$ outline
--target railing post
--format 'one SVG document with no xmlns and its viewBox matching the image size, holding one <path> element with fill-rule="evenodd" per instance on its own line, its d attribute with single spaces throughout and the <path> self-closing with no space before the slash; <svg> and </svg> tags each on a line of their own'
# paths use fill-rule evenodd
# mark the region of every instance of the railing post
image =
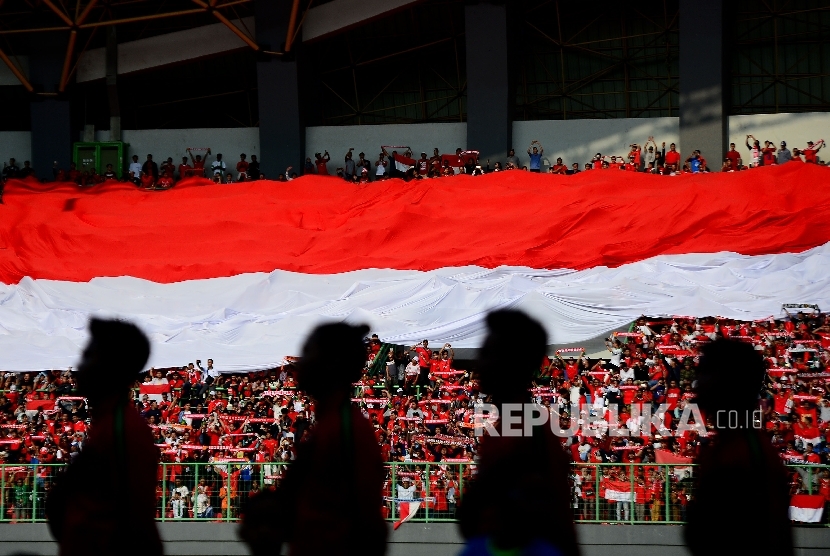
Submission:
<svg viewBox="0 0 830 556">
<path fill-rule="evenodd" d="M 393 521 L 395 521 L 397 510 L 397 487 L 396 474 L 397 462 L 390 462 L 391 472 L 391 483 L 390 494 L 392 499 L 391 510 L 391 516 Z"/>
<path fill-rule="evenodd" d="M 0 464 L 0 521 L 6 521 L 5 503 L 7 494 L 6 491 L 5 476 L 6 478 L 6 464 Z"/>
<path fill-rule="evenodd" d="M 31 502 L 32 500 L 31 508 L 31 520 L 33 523 L 36 521 L 37 493 L 37 465 L 33 465 L 32 474 Z"/>
<path fill-rule="evenodd" d="M 231 515 L 231 508 L 233 501 L 232 493 L 231 488 L 231 483 L 232 467 L 231 462 L 228 462 L 227 468 L 227 484 L 226 488 L 227 504 L 227 509 L 225 517 L 225 521 L 231 521 L 230 517 Z"/>
<path fill-rule="evenodd" d="M 196 511 L 196 500 L 198 499 L 199 479 L 199 469 L 200 463 L 195 461 L 194 466 L 195 470 L 194 475 L 194 486 L 191 493 L 190 492 L 191 498 L 190 504 L 192 504 L 194 520 L 198 518 L 198 515 Z"/>
<path fill-rule="evenodd" d="M 429 519 L 430 509 L 428 500 L 430 491 L 430 480 L 429 463 L 425 463 L 425 487 L 423 491 L 424 501 L 425 519 L 425 523 L 429 523 Z"/>
<path fill-rule="evenodd" d="M 670 516 L 670 490 L 669 467 L 667 463 L 664 472 L 664 480 L 665 502 L 666 510 L 665 515 L 667 523 L 671 521 Z"/>
<path fill-rule="evenodd" d="M 594 492 L 595 498 L 595 518 L 598 523 L 600 520 L 600 470 L 598 466 L 594 463 L 595 484 L 595 488 Z"/>
<path fill-rule="evenodd" d="M 164 461 L 160 463 L 162 470 L 162 487 L 161 510 L 161 520 L 162 522 L 166 521 L 166 504 L 167 482 L 167 465 Z"/>
<path fill-rule="evenodd" d="M 463 489 L 464 473 L 464 466 L 467 465 L 467 466 L 472 465 L 468 462 L 466 463 L 459 463 L 459 470 L 458 491 L 456 495 L 456 514 L 456 518 L 459 505 L 463 503 L 462 498 Z"/>
<path fill-rule="evenodd" d="M 636 505 L 636 494 L 635 490 L 634 469 L 634 464 L 629 462 L 630 488 L 629 515 L 631 524 L 635 523 L 635 516 L 634 516 Z"/>
<path fill-rule="evenodd" d="M 813 473 L 812 466 L 808 466 L 807 468 L 808 480 L 808 494 L 812 495 L 813 493 Z"/>
</svg>

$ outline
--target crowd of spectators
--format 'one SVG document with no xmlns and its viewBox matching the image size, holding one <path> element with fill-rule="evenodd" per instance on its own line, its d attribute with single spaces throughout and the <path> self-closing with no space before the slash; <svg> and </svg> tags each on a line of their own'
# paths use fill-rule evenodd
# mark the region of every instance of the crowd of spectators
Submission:
<svg viewBox="0 0 830 556">
<path fill-rule="evenodd" d="M 511 148 L 503 161 L 479 161 L 479 151 L 458 149 L 453 154 L 441 154 L 437 147 L 430 158 L 424 151 L 417 160 L 409 147 L 399 147 L 401 152 L 384 146 L 373 163 L 361 151 L 355 160 L 353 147 L 345 153 L 342 165 L 336 164 L 333 174 L 349 182 L 362 183 L 393 178 L 419 179 L 449 176 L 460 174 L 477 175 L 508 170 L 522 170 L 531 172 L 570 175 L 592 170 L 620 170 L 665 175 L 719 171 L 731 172 L 792 162 L 801 162 L 826 165 L 830 162 L 819 160 L 818 153 L 825 145 L 823 139 L 808 142 L 804 148 L 789 149 L 783 140 L 777 149 L 772 141 L 764 141 L 764 146 L 752 135 L 747 135 L 745 145 L 749 155 L 744 157 L 733 142 L 723 157 L 720 168 L 710 166 L 699 149 L 684 158 L 674 143 L 658 145 L 651 136 L 642 144 L 630 144 L 626 155 L 596 153 L 590 161 L 566 163 L 560 156 L 552 164 L 539 140 L 534 140 L 528 148 L 526 164 Z M 83 186 L 90 186 L 110 180 L 131 182 L 147 189 L 168 189 L 181 179 L 192 177 L 207 177 L 218 183 L 266 179 L 256 155 L 240 154 L 237 163 L 227 163 L 219 153 L 209 162 L 212 152 L 204 148 L 204 157 L 189 150 L 178 166 L 170 156 L 159 165 L 150 153 L 142 163 L 137 155 L 133 155 L 130 163 L 121 171 L 108 164 L 105 171 L 99 175 L 94 169 L 80 171 L 73 161 L 68 169 L 53 168 L 54 181 L 67 181 Z M 324 151 L 306 159 L 299 173 L 291 166 L 276 177 L 276 181 L 290 181 L 301 175 L 332 175 L 330 153 Z M 35 173 L 28 160 L 21 168 L 12 157 L 2 170 L 2 179 L 35 177 Z"/>
<path fill-rule="evenodd" d="M 628 333 L 617 333 L 606 339 L 607 351 L 590 357 L 580 347 L 559 350 L 545 359 L 527 399 L 545 406 L 566 430 L 571 426 L 571 403 L 580 406 L 580 420 L 589 412 L 598 419 L 597 437 L 582 429 L 561 439 L 574 462 L 573 493 L 577 518 L 594 519 L 600 501 L 603 519 L 629 519 L 629 509 L 637 520 L 681 520 L 689 494 L 683 474 L 667 475 L 659 465 L 638 468 L 633 478 L 630 468 L 592 464 L 657 463 L 659 453 L 669 453 L 675 462 L 692 461 L 703 443 L 712 441 L 712 416 L 706 416 L 705 433 L 693 430 L 677 433 L 677 426 L 686 406 L 693 403 L 699 347 L 721 336 L 752 344 L 763 356 L 769 369 L 759 400 L 758 426 L 766 429 L 784 462 L 801 466 L 792 472 L 792 493 L 821 493 L 830 502 L 830 471 L 804 472 L 811 465 L 830 463 L 827 433 L 830 423 L 830 316 L 806 305 L 797 312 L 753 322 L 713 317 L 639 318 Z M 160 511 L 171 517 L 234 517 L 240 498 L 278 483 L 285 465 L 294 459 L 297 445 L 314 433 L 315 402 L 295 386 L 293 360 L 289 358 L 282 367 L 245 373 L 222 373 L 211 359 L 204 366 L 200 360 L 175 368 L 148 370 L 134 389 L 134 404 L 153 430 L 163 463 L 164 494 L 159 486 Z M 412 347 L 387 344 L 374 335 L 366 339 L 366 369 L 351 398 L 373 425 L 385 461 L 405 464 L 386 478 L 387 516 L 394 512 L 392 500 L 424 497 L 428 489 L 433 517 L 451 517 L 463 494 L 463 483 L 473 475 L 479 442 L 474 419 L 476 405 L 488 402 L 487 393 L 480 393 L 473 361 L 462 362 L 471 370 L 460 368 L 450 343 L 436 349 L 426 340 Z M 0 375 L 0 463 L 9 464 L 3 469 L 4 507 L 15 517 L 26 518 L 20 496 L 32 496 L 25 486 L 33 480 L 43 480 L 52 472 L 42 464 L 69 462 L 82 451 L 89 421 L 85 400 L 76 396 L 72 370 Z M 669 409 L 659 415 L 673 434 L 636 432 L 633 410 L 659 412 L 662 403 Z M 635 505 L 606 503 L 602 493 L 607 485 L 632 480 L 635 484 Z M 611 409 L 617 409 L 620 424 L 634 431 L 627 437 L 612 436 L 604 425 Z M 671 508 L 664 507 L 666 481 L 671 482 Z"/>
</svg>

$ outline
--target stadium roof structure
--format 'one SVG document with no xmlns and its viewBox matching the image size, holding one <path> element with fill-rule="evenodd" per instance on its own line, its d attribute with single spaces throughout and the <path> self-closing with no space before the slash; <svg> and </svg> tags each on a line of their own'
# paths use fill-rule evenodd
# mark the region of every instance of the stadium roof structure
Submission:
<svg viewBox="0 0 830 556">
<path fill-rule="evenodd" d="M 87 50 L 107 45 L 107 34 L 99 30 L 118 27 L 118 42 L 128 42 L 219 23 L 227 27 L 249 48 L 266 55 L 281 56 L 289 52 L 301 35 L 303 41 L 312 41 L 356 26 L 378 17 L 413 4 L 418 0 L 290 0 L 291 8 L 285 42 L 278 46 L 258 44 L 253 27 L 255 0 L 175 0 L 170 3 L 152 0 L 58 0 L 0 0 L 0 57 L 28 92 L 48 96 L 63 93 L 78 70 L 79 62 Z M 25 49 L 32 36 L 43 33 L 64 33 L 68 36 L 58 92 L 38 92 L 27 76 L 24 65 L 16 54 Z"/>
</svg>

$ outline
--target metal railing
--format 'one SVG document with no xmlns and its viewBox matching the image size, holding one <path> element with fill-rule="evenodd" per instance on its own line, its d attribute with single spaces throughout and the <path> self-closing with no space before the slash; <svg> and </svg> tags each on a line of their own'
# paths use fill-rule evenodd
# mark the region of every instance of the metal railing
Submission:
<svg viewBox="0 0 830 556">
<path fill-rule="evenodd" d="M 694 464 L 659 464 L 573 463 L 570 480 L 574 520 L 585 523 L 646 523 L 681 524 L 685 522 L 685 508 L 694 495 L 693 486 Z M 159 521 L 236 521 L 248 498 L 260 491 L 278 486 L 289 463 L 256 463 L 228 460 L 214 463 L 162 463 L 156 490 L 156 516 Z M 463 500 L 464 486 L 475 474 L 475 464 L 468 462 L 396 462 L 385 464 L 387 472 L 382 508 L 385 519 L 395 522 L 400 518 L 400 504 L 411 500 L 422 502 L 411 522 L 456 522 L 456 508 Z M 55 477 L 65 465 L 59 464 L 0 464 L 0 522 L 45 522 L 45 501 Z M 802 494 L 819 494 L 819 482 L 830 469 L 828 465 L 788 465 L 788 471 Z M 823 525 L 828 526 L 828 515 L 824 516 Z"/>
</svg>

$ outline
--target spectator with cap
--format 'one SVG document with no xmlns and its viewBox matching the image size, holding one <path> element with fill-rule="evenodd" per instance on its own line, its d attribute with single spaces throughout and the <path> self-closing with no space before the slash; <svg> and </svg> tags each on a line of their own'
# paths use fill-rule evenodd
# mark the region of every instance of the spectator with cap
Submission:
<svg viewBox="0 0 830 556">
<path fill-rule="evenodd" d="M 784 164 L 792 159 L 792 155 L 790 151 L 787 147 L 785 140 L 780 143 L 780 147 L 777 153 L 777 164 Z"/>
</svg>

